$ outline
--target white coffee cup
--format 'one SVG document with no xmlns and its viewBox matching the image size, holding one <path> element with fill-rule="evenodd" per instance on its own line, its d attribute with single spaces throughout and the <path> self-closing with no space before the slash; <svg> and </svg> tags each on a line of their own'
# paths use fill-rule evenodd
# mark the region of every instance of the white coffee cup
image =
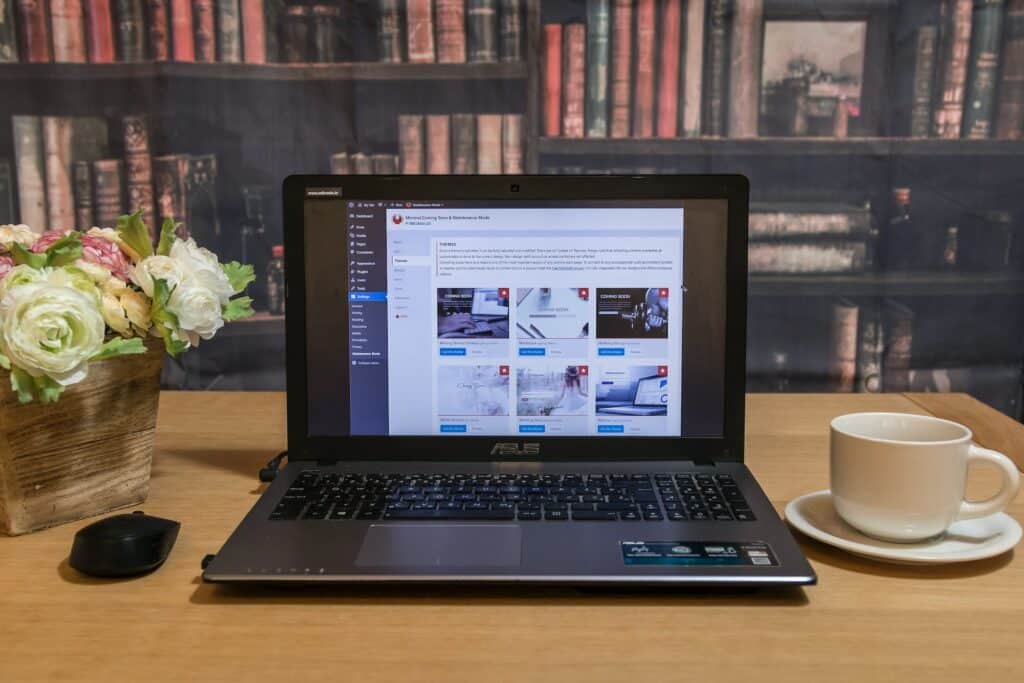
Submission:
<svg viewBox="0 0 1024 683">
<path fill-rule="evenodd" d="M 830 426 L 830 474 L 832 499 L 838 515 L 849 524 L 864 533 L 887 541 L 915 542 L 942 534 L 954 521 L 983 517 L 1002 511 L 1013 500 L 1020 486 L 1020 476 L 1013 462 L 1003 454 L 973 445 L 971 431 L 959 423 L 928 416 L 898 413 L 853 413 L 834 418 Z M 997 467 L 1003 475 L 1001 488 L 996 495 L 984 501 L 970 502 L 965 499 L 968 465 L 979 462 L 988 463 Z"/>
</svg>

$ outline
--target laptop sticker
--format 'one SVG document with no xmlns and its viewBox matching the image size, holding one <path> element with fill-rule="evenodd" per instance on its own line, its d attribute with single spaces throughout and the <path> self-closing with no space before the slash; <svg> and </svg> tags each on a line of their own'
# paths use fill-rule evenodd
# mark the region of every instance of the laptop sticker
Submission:
<svg viewBox="0 0 1024 683">
<path fill-rule="evenodd" d="M 684 566 L 778 566 L 778 562 L 769 545 L 759 542 L 668 541 L 622 541 L 620 545 L 625 565 Z"/>
</svg>

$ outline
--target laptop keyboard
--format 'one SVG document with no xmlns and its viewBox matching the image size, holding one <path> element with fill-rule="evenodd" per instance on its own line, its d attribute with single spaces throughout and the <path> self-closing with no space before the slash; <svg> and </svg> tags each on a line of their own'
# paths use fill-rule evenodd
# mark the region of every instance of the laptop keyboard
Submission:
<svg viewBox="0 0 1024 683">
<path fill-rule="evenodd" d="M 724 474 L 686 473 L 636 474 L 556 474 L 534 475 L 488 474 L 339 474 L 310 469 L 302 471 L 270 515 L 270 520 L 449 520 L 592 521 L 753 521 L 755 517 L 732 477 Z"/>
</svg>

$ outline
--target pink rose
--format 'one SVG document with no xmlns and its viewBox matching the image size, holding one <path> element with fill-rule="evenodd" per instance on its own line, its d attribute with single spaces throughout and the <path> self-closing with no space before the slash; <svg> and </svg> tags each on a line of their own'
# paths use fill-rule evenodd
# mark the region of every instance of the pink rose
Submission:
<svg viewBox="0 0 1024 683">
<path fill-rule="evenodd" d="M 13 269 L 15 264 L 12 258 L 8 256 L 4 255 L 0 255 L 0 280 L 4 279 L 11 269 Z"/>
<path fill-rule="evenodd" d="M 87 234 L 81 236 L 82 248 L 82 260 L 98 265 L 106 269 L 117 278 L 127 281 L 130 277 L 129 271 L 130 265 L 127 259 L 117 244 L 106 239 Z M 36 253 L 42 253 L 54 243 L 68 233 L 55 230 L 44 233 L 32 246 L 30 250 Z"/>
</svg>

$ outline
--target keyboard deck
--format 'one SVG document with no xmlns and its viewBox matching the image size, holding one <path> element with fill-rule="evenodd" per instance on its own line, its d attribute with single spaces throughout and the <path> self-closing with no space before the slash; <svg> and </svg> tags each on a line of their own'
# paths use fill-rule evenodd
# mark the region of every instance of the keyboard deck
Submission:
<svg viewBox="0 0 1024 683">
<path fill-rule="evenodd" d="M 507 520 L 560 522 L 569 521 L 753 521 L 755 517 L 731 475 L 696 473 L 622 474 L 555 474 L 533 475 L 488 474 L 339 474 L 310 469 L 302 471 L 271 513 L 270 520 Z"/>
</svg>

